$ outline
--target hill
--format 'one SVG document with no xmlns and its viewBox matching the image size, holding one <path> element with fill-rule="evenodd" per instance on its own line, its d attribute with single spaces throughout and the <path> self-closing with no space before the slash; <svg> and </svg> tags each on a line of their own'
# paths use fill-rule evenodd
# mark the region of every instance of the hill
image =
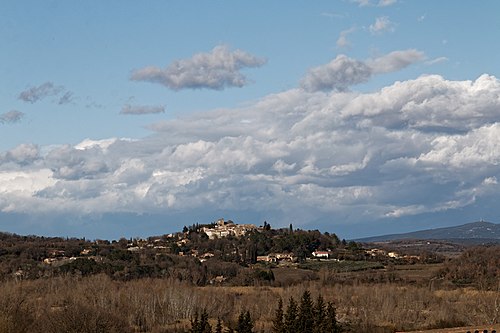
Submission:
<svg viewBox="0 0 500 333">
<path fill-rule="evenodd" d="M 374 242 L 398 240 L 409 239 L 432 240 L 445 240 L 463 243 L 475 244 L 490 243 L 500 243 L 500 224 L 483 221 L 479 221 L 458 226 L 423 230 L 407 233 L 395 234 L 391 234 L 364 238 L 355 240 L 361 242 Z"/>
</svg>

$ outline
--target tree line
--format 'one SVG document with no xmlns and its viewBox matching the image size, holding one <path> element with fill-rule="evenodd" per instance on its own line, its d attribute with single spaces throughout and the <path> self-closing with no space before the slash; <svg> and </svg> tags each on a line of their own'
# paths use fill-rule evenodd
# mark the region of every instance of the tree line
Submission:
<svg viewBox="0 0 500 333">
<path fill-rule="evenodd" d="M 279 299 L 272 323 L 272 333 L 338 333 L 342 332 L 341 326 L 337 321 L 336 314 L 336 310 L 332 302 L 325 302 L 321 294 L 317 298 L 315 303 L 307 289 L 302 295 L 298 303 L 291 295 L 285 311 L 283 301 L 280 297 Z M 253 329 L 254 325 L 249 310 L 243 311 L 239 314 L 238 320 L 234 328 L 230 325 L 224 330 L 222 322 L 218 317 L 214 332 L 212 327 L 209 321 L 209 317 L 206 309 L 204 309 L 200 316 L 197 312 L 191 322 L 191 328 L 190 333 L 254 333 Z"/>
</svg>

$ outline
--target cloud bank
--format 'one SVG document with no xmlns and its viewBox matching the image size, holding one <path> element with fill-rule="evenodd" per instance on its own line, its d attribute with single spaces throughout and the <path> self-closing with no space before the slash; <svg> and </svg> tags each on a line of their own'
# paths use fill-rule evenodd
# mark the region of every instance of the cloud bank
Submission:
<svg viewBox="0 0 500 333">
<path fill-rule="evenodd" d="M 176 60 L 164 69 L 152 66 L 132 71 L 131 80 L 136 81 L 144 81 L 154 83 L 158 83 L 172 90 L 191 89 L 199 89 L 203 88 L 217 90 L 222 90 L 229 87 L 242 87 L 248 83 L 246 76 L 241 73 L 241 68 L 260 67 L 267 61 L 263 58 L 259 58 L 239 49 L 232 51 L 226 46 L 221 46 L 216 46 L 211 52 L 195 54 L 192 58 L 186 59 Z"/>
<path fill-rule="evenodd" d="M 499 189 L 497 180 L 500 176 L 500 81 L 493 76 L 483 75 L 473 81 L 449 81 L 435 74 L 393 84 L 373 93 L 359 93 L 331 90 L 327 92 L 296 89 L 270 95 L 244 108 L 211 111 L 180 119 L 162 121 L 150 125 L 156 134 L 141 140 L 113 139 L 97 141 L 87 140 L 76 146 L 43 147 L 23 145 L 0 155 L 0 211 L 23 213 L 104 213 L 109 212 L 156 213 L 173 216 L 202 214 L 208 211 L 231 211 L 262 212 L 275 224 L 286 225 L 291 222 L 297 225 L 315 221 L 329 221 L 329 225 L 399 218 L 429 213 L 452 211 L 496 199 Z M 361 66 L 360 76 L 401 68 L 408 62 L 406 52 L 402 61 L 399 54 L 392 54 L 361 64 L 344 59 L 348 66 Z"/>
</svg>

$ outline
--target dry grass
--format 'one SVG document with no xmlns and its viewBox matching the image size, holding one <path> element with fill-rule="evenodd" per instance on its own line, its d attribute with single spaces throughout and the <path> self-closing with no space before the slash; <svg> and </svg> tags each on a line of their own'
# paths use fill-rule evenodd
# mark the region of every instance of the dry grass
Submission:
<svg viewBox="0 0 500 333">
<path fill-rule="evenodd" d="M 274 311 L 281 296 L 286 305 L 291 296 L 299 300 L 305 290 L 310 290 L 313 299 L 320 295 L 327 301 L 332 301 L 337 309 L 338 319 L 354 332 L 385 332 L 406 331 L 489 324 L 495 326 L 500 322 L 500 291 L 480 291 L 472 289 L 437 289 L 428 285 L 408 285 L 392 283 L 369 283 L 331 284 L 321 280 L 309 281 L 287 287 L 238 287 L 220 286 L 198 287 L 168 279 L 145 279 L 126 282 L 115 281 L 104 275 L 85 278 L 63 277 L 30 281 L 0 283 L 0 333 L 11 332 L 13 327 L 26 327 L 15 332 L 57 332 L 70 330 L 72 323 L 84 323 L 90 318 L 106 318 L 107 331 L 126 332 L 149 332 L 153 333 L 182 332 L 189 328 L 189 321 L 197 311 L 205 308 L 212 319 L 222 318 L 226 326 L 235 322 L 239 312 L 249 310 L 255 323 L 256 332 L 269 332 Z M 99 330 L 98 322 L 91 322 L 83 333 Z M 453 332 L 449 329 L 435 332 Z"/>
</svg>

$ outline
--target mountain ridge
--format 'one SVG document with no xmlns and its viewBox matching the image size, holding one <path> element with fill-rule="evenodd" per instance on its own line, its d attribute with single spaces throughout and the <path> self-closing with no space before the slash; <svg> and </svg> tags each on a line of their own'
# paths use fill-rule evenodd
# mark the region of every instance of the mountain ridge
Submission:
<svg viewBox="0 0 500 333">
<path fill-rule="evenodd" d="M 462 241 L 467 240 L 479 241 L 482 240 L 490 242 L 500 242 L 500 224 L 483 221 L 478 221 L 456 226 L 421 230 L 407 233 L 388 234 L 384 235 L 360 238 L 355 240 L 361 242 L 371 242 L 386 241 L 410 239 L 435 240 L 458 240 Z"/>
</svg>

